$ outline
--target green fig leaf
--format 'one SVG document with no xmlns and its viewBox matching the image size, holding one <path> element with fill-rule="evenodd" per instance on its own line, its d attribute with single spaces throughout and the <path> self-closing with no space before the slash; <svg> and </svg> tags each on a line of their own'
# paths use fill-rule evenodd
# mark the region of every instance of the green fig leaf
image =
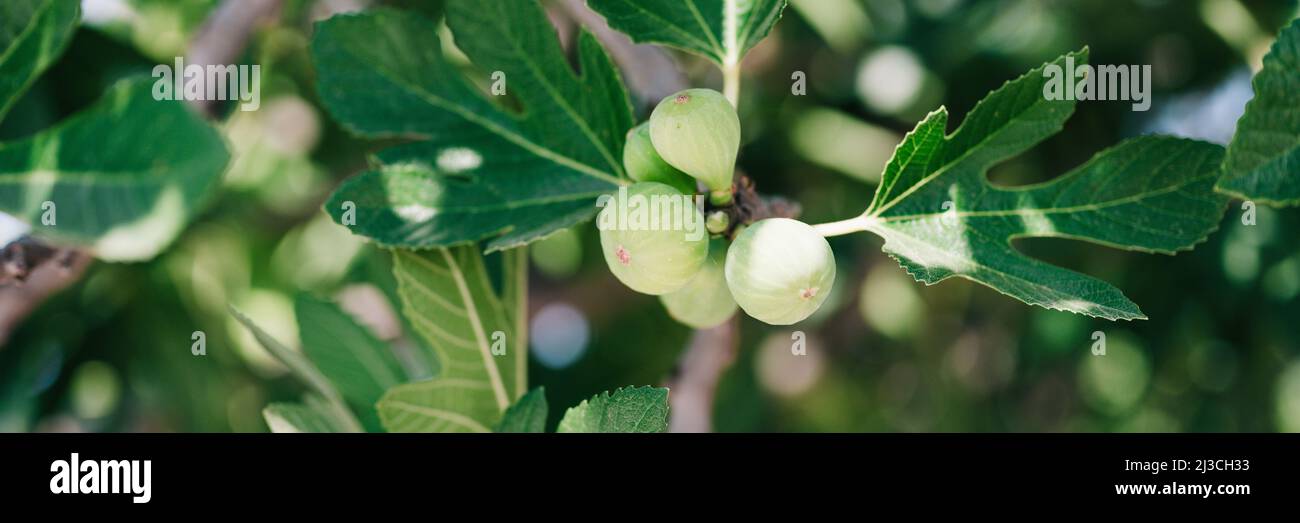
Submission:
<svg viewBox="0 0 1300 523">
<path fill-rule="evenodd" d="M 235 319 L 241 323 L 264 349 L 288 368 L 290 373 L 320 396 L 321 402 L 312 404 L 311 410 L 323 413 L 337 424 L 341 432 L 361 432 L 362 428 L 356 418 L 347 407 L 336 387 L 302 354 L 284 345 L 263 330 L 251 319 L 233 306 L 229 306 L 229 311 Z M 296 415 L 306 415 L 301 411 L 297 411 Z M 279 414 L 286 414 L 281 409 Z"/>
<path fill-rule="evenodd" d="M 80 2 L 61 0 L 5 0 L 0 6 L 0 122 L 28 88 L 63 52 L 75 31 L 79 17 Z"/>
<path fill-rule="evenodd" d="M 635 42 L 662 44 L 701 55 L 722 66 L 738 64 L 747 52 L 765 38 L 779 20 L 786 5 L 786 0 L 588 0 L 589 7 L 603 15 L 611 27 L 626 34 Z"/>
<path fill-rule="evenodd" d="M 1263 66 L 1252 82 L 1255 94 L 1237 124 L 1237 130 L 1228 148 L 1218 189 L 1228 195 L 1275 205 L 1300 205 L 1300 18 L 1283 29 L 1263 61 Z"/>
<path fill-rule="evenodd" d="M 647 387 L 623 388 L 612 393 L 604 392 L 584 401 L 566 412 L 559 425 L 558 432 L 565 433 L 657 433 L 666 431 L 668 423 L 668 388 Z"/>
<path fill-rule="evenodd" d="M 325 301 L 301 293 L 296 298 L 294 306 L 304 353 L 349 403 L 355 407 L 368 427 L 378 427 L 378 419 L 374 406 L 388 389 L 406 381 L 402 367 L 389 345 L 378 339 L 366 328 L 332 302 Z"/>
<path fill-rule="evenodd" d="M 1168 254 L 1191 248 L 1216 229 L 1226 207 L 1226 198 L 1212 190 L 1224 152 L 1221 146 L 1174 137 L 1146 136 L 1132 139 L 1101 152 L 1069 173 L 1042 184 L 1010 188 L 994 186 L 985 178 L 989 167 L 1025 151 L 1060 130 L 1075 108 L 1075 102 L 1047 100 L 1044 94 L 1046 64 L 992 92 L 977 105 L 954 132 L 945 135 L 948 114 L 945 108 L 933 112 L 904 138 L 886 168 L 872 204 L 858 220 L 861 227 L 885 238 L 884 250 L 917 280 L 931 285 L 955 276 L 981 283 L 1028 304 L 1108 319 L 1145 319 L 1144 313 L 1119 290 L 1106 282 L 1027 257 L 1012 247 L 1011 240 L 1027 237 L 1055 237 L 1075 239 L 1127 250 Z M 1087 49 L 1072 55 L 1076 64 L 1086 63 Z M 1053 63 L 1060 68 L 1068 57 L 1062 56 Z"/>
<path fill-rule="evenodd" d="M 45 131 L 21 141 L 0 144 L 0 209 L 33 225 L 33 235 L 63 243 L 91 248 L 98 258 L 113 261 L 132 261 L 152 258 L 177 236 L 209 193 L 216 188 L 229 157 L 219 133 L 178 101 L 154 101 L 148 79 L 124 81 L 112 87 L 98 104 Z"/>
<path fill-rule="evenodd" d="M 287 403 L 273 403 L 262 409 L 263 417 L 270 430 L 275 433 L 339 433 L 348 432 L 348 422 L 338 417 L 327 401 L 315 395 L 308 395 L 301 404 Z"/>
<path fill-rule="evenodd" d="M 495 432 L 502 433 L 544 433 L 548 412 L 548 407 L 543 388 L 535 388 L 509 408 L 496 428 Z"/>
<path fill-rule="evenodd" d="M 488 252 L 520 246 L 591 218 L 597 210 L 595 199 L 627 181 L 622 166 L 622 143 L 633 122 L 629 97 L 611 60 L 590 33 L 582 31 L 577 40 L 578 72 L 570 64 L 539 3 L 501 0 L 449 0 L 446 17 L 457 44 L 487 76 L 481 81 L 496 84 L 522 109 L 513 111 L 485 96 L 461 75 L 460 68 L 444 59 L 436 24 L 416 14 L 382 9 L 363 14 L 339 15 L 318 25 L 312 46 L 322 101 L 338 121 L 358 135 L 416 140 L 378 154 L 382 166 L 346 181 L 325 205 L 333 219 L 384 246 L 423 248 L 460 245 L 485 240 Z"/>
<path fill-rule="evenodd" d="M 88 248 L 99 258 L 111 261 L 134 261 L 152 258 L 171 242 L 194 214 L 206 194 L 215 188 L 229 158 L 220 134 L 178 102 L 153 100 L 148 80 L 128 80 L 115 85 L 96 105 L 41 133 L 19 141 L 0 144 L 0 210 L 33 224 L 33 235 L 58 243 Z M 58 59 L 75 33 L 80 15 L 80 2 L 65 0 L 9 0 L 0 5 L 0 120 L 4 117 L 35 80 Z"/>
<path fill-rule="evenodd" d="M 433 348 L 440 361 L 440 374 L 431 380 L 400 385 L 390 389 L 378 403 L 381 421 L 389 432 L 491 432 L 509 406 L 524 394 L 526 385 L 522 341 L 515 335 L 514 316 L 493 289 L 483 258 L 475 245 L 422 251 L 394 250 L 394 271 L 405 315 L 418 335 Z M 496 354 L 495 347 L 505 347 L 505 354 Z"/>
</svg>

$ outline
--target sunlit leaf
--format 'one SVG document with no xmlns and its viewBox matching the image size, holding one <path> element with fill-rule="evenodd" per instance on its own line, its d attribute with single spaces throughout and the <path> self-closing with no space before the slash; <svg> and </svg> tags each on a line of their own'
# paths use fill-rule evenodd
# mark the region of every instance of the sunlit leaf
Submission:
<svg viewBox="0 0 1300 523">
<path fill-rule="evenodd" d="M 417 333 L 434 349 L 440 361 L 440 374 L 430 381 L 400 385 L 389 390 L 379 403 L 379 412 L 385 428 L 392 432 L 489 432 L 498 422 L 509 405 L 524 394 L 523 371 L 515 354 L 523 350 L 514 337 L 510 314 L 492 287 L 482 256 L 474 245 L 449 249 L 441 248 L 424 251 L 394 250 L 394 269 L 405 314 Z M 505 348 L 505 354 L 494 353 L 493 347 Z"/>
<path fill-rule="evenodd" d="M 1025 151 L 1060 130 L 1074 110 L 1075 102 L 1047 100 L 1043 93 L 1044 75 L 1040 67 L 994 91 L 977 105 L 954 132 L 945 135 L 948 113 L 943 107 L 929 115 L 902 141 L 886 169 L 872 204 L 858 221 L 885 239 L 884 249 L 918 280 L 932 285 L 955 275 L 981 283 L 1028 304 L 1110 319 L 1138 319 L 1146 317 L 1122 292 L 1106 282 L 1024 256 L 1011 245 L 1012 239 L 1028 237 L 1058 237 L 1082 240 L 1121 249 L 1170 254 L 1193 247 L 1217 227 L 1227 200 L 1212 189 L 1224 151 L 1217 145 L 1171 137 L 1143 136 L 1103 151 L 1078 168 L 1047 183 L 1011 188 L 994 186 L 985 178 L 989 167 Z M 1074 55 L 1077 64 L 1087 61 L 1086 50 Z"/>
<path fill-rule="evenodd" d="M 216 187 L 229 157 L 219 133 L 179 102 L 153 100 L 148 79 L 118 83 L 94 106 L 49 129 L 22 141 L 0 144 L 0 209 L 34 225 L 32 234 L 64 243 L 92 248 L 97 257 L 108 260 L 137 260 L 152 258 L 178 235 L 208 193 Z"/>
</svg>

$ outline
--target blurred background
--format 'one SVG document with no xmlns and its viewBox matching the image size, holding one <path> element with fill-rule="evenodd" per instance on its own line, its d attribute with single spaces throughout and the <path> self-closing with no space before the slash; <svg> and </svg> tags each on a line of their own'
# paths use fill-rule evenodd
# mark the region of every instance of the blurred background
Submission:
<svg viewBox="0 0 1300 523">
<path fill-rule="evenodd" d="M 1174 257 L 1129 253 L 1067 240 L 1035 239 L 1016 244 L 1030 255 L 1113 282 L 1145 310 L 1148 321 L 1114 322 L 1034 308 L 962 279 L 927 287 L 911 280 L 868 234 L 832 238 L 840 275 L 827 306 L 797 327 L 807 335 L 807 356 L 791 356 L 791 331 L 746 319 L 739 323 L 739 349 L 718 383 L 712 423 L 721 431 L 1300 431 L 1300 209 L 1259 209 L 1255 226 L 1241 224 L 1241 202 L 1232 202 L 1219 231 L 1193 252 Z M 385 340 L 409 344 L 393 314 L 394 289 L 387 255 L 332 223 L 319 206 L 335 185 L 366 166 L 366 156 L 384 145 L 354 139 L 334 124 L 318 103 L 308 48 L 314 20 L 376 4 L 398 5 L 438 16 L 438 1 L 287 0 L 255 26 L 239 63 L 262 65 L 262 108 L 248 114 L 220 107 L 218 119 L 234 156 L 220 193 L 172 247 L 148 264 L 93 264 L 75 284 L 47 300 L 13 329 L 0 352 L 0 431 L 266 431 L 260 410 L 269 402 L 295 400 L 303 390 L 225 311 L 233 303 L 290 347 L 299 343 L 291 300 L 300 291 L 337 300 Z M 772 35 L 748 55 L 741 114 L 745 133 L 739 165 L 764 193 L 785 195 L 803 204 L 803 219 L 812 223 L 848 218 L 864 210 L 893 147 L 923 114 L 945 104 L 957 122 L 990 89 L 1068 51 L 1090 45 L 1093 63 L 1153 65 L 1154 104 L 1149 112 L 1132 112 L 1128 102 L 1083 102 L 1062 133 L 990 173 L 995 183 L 1013 185 L 1051 179 L 1128 136 L 1159 131 L 1226 144 L 1251 92 L 1249 79 L 1278 29 L 1299 14 L 1294 0 L 793 0 Z M 546 386 L 553 422 L 580 399 L 621 386 L 665 383 L 674 372 L 692 332 L 669 319 L 655 298 L 627 291 L 606 271 L 594 227 L 588 223 L 532 246 L 530 386 Z M 84 0 L 83 26 L 58 64 L 37 83 L 0 127 L 0 142 L 30 135 L 93 103 L 112 82 L 184 56 L 219 0 Z M 721 88 L 720 73 L 701 60 L 675 52 L 670 54 L 691 85 Z M 581 15 L 558 0 L 547 3 L 566 42 Z M 207 356 L 192 356 L 192 331 L 207 334 Z M 1107 356 L 1090 354 L 1095 330 L 1107 335 Z M 807 80 L 805 96 L 790 93 L 797 71 Z M 657 100 L 647 88 L 638 117 Z"/>
</svg>

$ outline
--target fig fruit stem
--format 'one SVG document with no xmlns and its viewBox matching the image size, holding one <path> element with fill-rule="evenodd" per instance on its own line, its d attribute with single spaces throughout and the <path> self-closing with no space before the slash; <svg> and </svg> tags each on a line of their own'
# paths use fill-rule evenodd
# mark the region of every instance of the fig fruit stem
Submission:
<svg viewBox="0 0 1300 523">
<path fill-rule="evenodd" d="M 823 237 L 829 237 L 845 235 L 860 232 L 870 231 L 880 220 L 876 217 L 864 214 L 853 218 L 844 220 L 813 225 L 814 230 Z"/>
<path fill-rule="evenodd" d="M 741 67 L 739 62 L 726 64 L 722 69 L 724 77 L 724 88 L 723 93 L 725 97 L 734 107 L 739 108 L 739 100 L 741 88 Z"/>
<path fill-rule="evenodd" d="M 718 206 L 727 206 L 733 204 L 733 195 L 731 189 L 716 191 L 710 191 L 709 198 L 711 204 Z"/>
</svg>

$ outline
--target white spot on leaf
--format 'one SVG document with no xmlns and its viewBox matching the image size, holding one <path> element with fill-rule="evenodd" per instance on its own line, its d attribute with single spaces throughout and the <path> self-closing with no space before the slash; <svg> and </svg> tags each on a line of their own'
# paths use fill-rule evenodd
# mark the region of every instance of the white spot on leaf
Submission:
<svg viewBox="0 0 1300 523">
<path fill-rule="evenodd" d="M 395 213 L 404 220 L 408 222 L 422 222 L 431 219 L 436 213 L 436 209 L 427 206 L 416 204 L 411 204 L 394 208 Z"/>
<path fill-rule="evenodd" d="M 451 174 L 459 173 L 476 169 L 482 165 L 483 159 L 481 155 L 475 151 L 467 148 L 459 147 L 455 147 L 446 149 L 440 152 L 437 159 L 437 166 L 440 171 Z"/>
</svg>

